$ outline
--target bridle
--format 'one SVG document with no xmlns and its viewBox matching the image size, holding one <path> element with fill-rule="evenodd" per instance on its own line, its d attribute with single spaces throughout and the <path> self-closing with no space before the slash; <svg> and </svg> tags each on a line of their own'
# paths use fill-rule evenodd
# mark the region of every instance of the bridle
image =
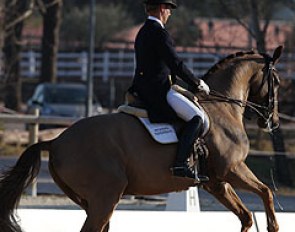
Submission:
<svg viewBox="0 0 295 232">
<path fill-rule="evenodd" d="M 263 70 L 265 70 L 262 81 L 259 87 L 256 92 L 253 96 L 257 95 L 262 89 L 267 80 L 268 86 L 268 100 L 267 104 L 258 104 L 247 100 L 243 100 L 232 98 L 228 96 L 222 94 L 214 90 L 211 90 L 209 95 L 214 97 L 217 99 L 204 100 L 200 100 L 200 102 L 213 102 L 211 101 L 226 102 L 236 104 L 242 107 L 248 107 L 254 111 L 258 116 L 264 120 L 267 125 L 267 130 L 272 131 L 278 127 L 273 125 L 273 119 L 276 101 L 275 99 L 274 77 L 273 72 L 276 70 L 273 63 L 273 59 L 267 55 L 263 54 L 266 64 Z"/>
</svg>

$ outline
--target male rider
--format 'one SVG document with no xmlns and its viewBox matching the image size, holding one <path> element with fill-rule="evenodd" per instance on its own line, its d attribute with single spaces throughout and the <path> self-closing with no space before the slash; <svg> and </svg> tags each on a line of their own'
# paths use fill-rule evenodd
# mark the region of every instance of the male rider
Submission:
<svg viewBox="0 0 295 232">
<path fill-rule="evenodd" d="M 186 123 L 179 139 L 175 163 L 171 169 L 174 176 L 194 178 L 198 181 L 202 181 L 201 177 L 196 175 L 193 170 L 189 168 L 187 160 L 190 155 L 194 141 L 199 137 L 202 131 L 204 120 L 204 114 L 198 107 L 185 97 L 179 93 L 171 89 L 171 85 L 175 83 L 177 76 L 191 86 L 197 87 L 199 90 L 209 94 L 210 91 L 208 86 L 203 80 L 196 78 L 183 62 L 178 56 L 175 50 L 172 38 L 165 28 L 167 21 L 171 14 L 172 10 L 177 8 L 176 2 L 170 0 L 145 0 L 145 9 L 148 16 L 146 21 L 139 31 L 136 38 L 135 43 L 136 68 L 133 83 L 131 88 L 145 104 L 151 121 L 154 122 L 167 122 L 175 120 L 177 117 L 182 119 Z"/>
</svg>

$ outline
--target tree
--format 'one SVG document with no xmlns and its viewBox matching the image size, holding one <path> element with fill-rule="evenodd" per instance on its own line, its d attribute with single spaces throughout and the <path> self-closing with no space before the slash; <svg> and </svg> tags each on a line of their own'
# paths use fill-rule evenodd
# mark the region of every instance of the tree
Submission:
<svg viewBox="0 0 295 232">
<path fill-rule="evenodd" d="M 196 41 L 202 36 L 200 31 L 194 22 L 194 18 L 196 14 L 196 12 L 185 7 L 184 6 L 180 6 L 177 10 L 172 12 L 172 16 L 169 20 L 167 27 L 168 29 L 171 33 L 175 41 L 177 46 L 195 46 Z"/>
<path fill-rule="evenodd" d="M 268 27 L 273 15 L 273 11 L 275 6 L 278 1 L 272 0 L 263 1 L 255 0 L 218 0 L 220 5 L 224 8 L 224 12 L 230 17 L 236 20 L 247 30 L 249 34 L 256 42 L 256 47 L 259 52 L 266 52 L 266 47 L 265 40 Z"/>
<path fill-rule="evenodd" d="M 0 49 L 1 51 L 3 46 L 4 40 L 4 1 L 0 1 Z M 0 69 L 1 67 L 1 61 L 0 63 Z"/>
<path fill-rule="evenodd" d="M 4 26 L 4 2 L 2 1 L 0 1 L 0 57 L 2 54 L 2 50 L 4 42 L 4 31 L 5 33 Z M 1 58 L 0 60 L 0 69 L 1 73 L 3 69 L 3 63 Z M 1 78 L 0 80 L 0 84 L 2 82 Z"/>
<path fill-rule="evenodd" d="M 4 63 L 4 71 L 5 93 L 4 101 L 6 107 L 16 110 L 21 110 L 21 89 L 20 66 L 20 54 L 22 46 L 22 32 L 25 20 L 32 15 L 33 11 L 37 9 L 44 13 L 44 26 L 43 47 L 41 75 L 41 80 L 50 81 L 54 81 L 55 75 L 56 58 L 58 43 L 58 34 L 59 28 L 58 28 L 60 17 L 59 17 L 62 0 L 5 0 L 4 25 L 4 32 L 5 32 L 3 49 Z"/>
<path fill-rule="evenodd" d="M 42 57 L 40 77 L 40 82 L 56 82 L 57 77 L 56 76 L 57 57 L 59 41 L 59 29 L 61 21 L 61 16 L 62 0 L 43 0 L 44 5 L 43 10 L 44 8 L 43 15 L 43 24 L 42 47 Z"/>
<path fill-rule="evenodd" d="M 34 3 L 33 1 L 29 1 L 17 0 L 13 1 L 7 0 L 5 2 L 4 23 L 5 27 L 3 51 L 4 61 L 4 72 L 5 92 L 4 102 L 6 107 L 16 110 L 20 110 L 21 102 L 21 91 L 20 68 L 20 62 L 21 40 L 23 25 L 23 20 L 31 14 Z"/>
<path fill-rule="evenodd" d="M 99 0 L 95 1 L 100 5 L 104 5 L 105 6 L 109 5 L 116 6 L 121 5 L 128 14 L 128 18 L 129 17 L 133 19 L 135 23 L 139 23 L 143 21 L 145 19 L 144 8 L 143 0 L 142 1 L 126 0 L 122 1 L 122 0 Z M 89 1 L 81 0 L 64 0 L 64 4 L 66 9 L 72 9 L 75 7 L 81 8 L 85 7 L 89 5 Z"/>
<path fill-rule="evenodd" d="M 110 40 L 114 35 L 120 31 L 124 30 L 124 28 L 128 28 L 134 24 L 131 17 L 127 13 L 125 9 L 122 5 L 114 5 L 110 4 L 106 5 L 101 4 L 97 4 L 96 11 L 96 34 L 95 43 L 97 48 L 102 48 L 104 43 Z M 88 43 L 88 35 L 89 13 L 87 7 L 80 8 L 74 7 L 69 12 L 65 12 L 63 20 L 61 27 L 61 40 L 74 43 L 79 43 L 85 45 Z"/>
</svg>

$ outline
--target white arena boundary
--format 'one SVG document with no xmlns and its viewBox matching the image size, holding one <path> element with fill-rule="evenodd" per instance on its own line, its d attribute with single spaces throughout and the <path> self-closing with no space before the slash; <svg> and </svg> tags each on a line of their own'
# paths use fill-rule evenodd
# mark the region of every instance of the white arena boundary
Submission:
<svg viewBox="0 0 295 232">
<path fill-rule="evenodd" d="M 139 232 L 167 232 L 191 231 L 214 232 L 218 231 L 235 232 L 240 231 L 240 223 L 237 217 L 232 212 L 194 212 L 160 211 L 136 211 L 116 210 L 111 219 L 111 223 L 110 232 Z M 21 225 L 25 232 L 79 232 L 86 217 L 85 212 L 81 210 L 65 210 L 43 209 L 19 209 L 17 213 L 19 217 Z M 295 213 L 276 213 L 280 227 L 280 232 L 294 232 L 295 224 Z M 254 212 L 253 216 L 256 222 L 252 227 L 251 232 L 266 232 L 266 221 L 264 212 Z"/>
</svg>

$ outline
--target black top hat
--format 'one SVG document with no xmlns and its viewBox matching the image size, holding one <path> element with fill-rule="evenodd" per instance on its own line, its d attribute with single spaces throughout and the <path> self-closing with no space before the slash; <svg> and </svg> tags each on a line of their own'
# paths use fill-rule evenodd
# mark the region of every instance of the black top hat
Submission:
<svg viewBox="0 0 295 232">
<path fill-rule="evenodd" d="M 175 9 L 177 8 L 177 4 L 172 0 L 145 0 L 144 2 L 145 4 L 156 5 L 163 4 L 167 4 L 171 5 L 172 8 Z"/>
</svg>

